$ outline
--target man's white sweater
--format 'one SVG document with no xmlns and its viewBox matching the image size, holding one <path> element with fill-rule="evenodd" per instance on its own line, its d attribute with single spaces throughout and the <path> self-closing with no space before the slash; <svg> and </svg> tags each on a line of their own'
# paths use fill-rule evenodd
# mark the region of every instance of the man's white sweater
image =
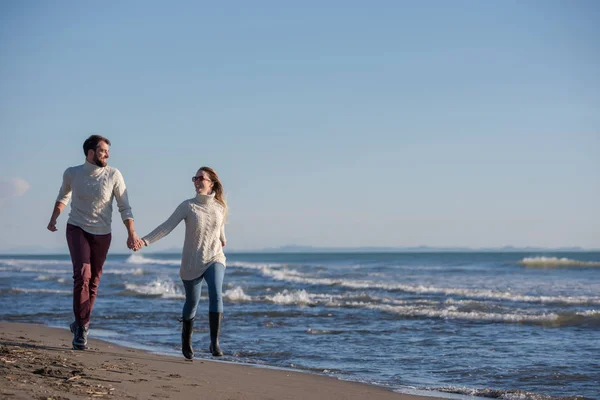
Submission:
<svg viewBox="0 0 600 400">
<path fill-rule="evenodd" d="M 222 244 L 226 240 L 224 230 L 225 207 L 214 199 L 214 192 L 209 195 L 197 194 L 195 198 L 186 200 L 179 205 L 171 216 L 164 223 L 142 238 L 147 246 L 157 241 L 170 233 L 181 221 L 185 220 L 186 229 L 180 271 L 181 280 L 192 280 L 201 276 L 212 263 L 218 262 L 225 265 L 225 257 Z"/>
<path fill-rule="evenodd" d="M 68 168 L 63 175 L 63 182 L 56 201 L 67 205 L 72 198 L 71 210 L 67 223 L 77 226 L 89 233 L 103 235 L 111 232 L 112 208 L 113 199 L 116 199 L 118 207 L 122 220 L 133 219 L 133 215 L 129 204 L 126 187 L 122 176 L 119 170 L 110 166 L 100 167 L 91 163 L 86 160 L 85 164 Z"/>
</svg>

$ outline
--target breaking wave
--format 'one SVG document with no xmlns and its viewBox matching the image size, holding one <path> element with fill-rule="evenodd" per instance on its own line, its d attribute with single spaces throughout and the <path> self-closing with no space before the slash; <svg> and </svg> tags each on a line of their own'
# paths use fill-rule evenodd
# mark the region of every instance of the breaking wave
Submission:
<svg viewBox="0 0 600 400">
<path fill-rule="evenodd" d="M 537 257 L 528 257 L 524 258 L 517 263 L 526 267 L 549 268 L 583 267 L 600 267 L 600 261 L 583 261 L 566 258 L 548 257 L 541 256 Z"/>
<path fill-rule="evenodd" d="M 142 275 L 146 272 L 141 268 L 125 269 L 116 269 L 104 268 L 103 271 L 104 274 L 126 275 Z"/>
<path fill-rule="evenodd" d="M 161 265 L 165 265 L 180 266 L 181 263 L 181 259 L 156 259 L 147 257 L 137 254 L 132 254 L 127 258 L 125 262 L 129 264 L 133 264 L 142 265 L 146 264 Z"/>
<path fill-rule="evenodd" d="M 525 391 L 526 390 L 499 390 L 486 388 L 474 389 L 476 388 L 456 387 L 443 387 L 441 388 L 436 388 L 430 389 L 438 392 L 464 395 L 476 397 L 481 397 L 505 400 L 583 400 L 583 397 L 579 396 L 563 397 L 558 398 L 547 395 Z"/>
<path fill-rule="evenodd" d="M 26 294 L 34 293 L 55 294 L 72 294 L 72 290 L 67 290 L 45 289 L 41 289 L 19 288 L 12 288 L 8 291 L 10 291 L 14 293 L 28 293 Z"/>
<path fill-rule="evenodd" d="M 173 299 L 185 299 L 185 295 L 177 285 L 170 278 L 160 279 L 158 278 L 147 284 L 139 284 L 125 283 L 125 292 L 122 294 L 129 295 L 139 296 L 158 297 Z"/>
<path fill-rule="evenodd" d="M 275 280 L 314 285 L 339 286 L 354 289 L 381 289 L 389 291 L 399 291 L 418 294 L 434 294 L 459 296 L 468 298 L 502 300 L 517 302 L 538 303 L 559 303 L 573 305 L 581 305 L 600 304 L 600 296 L 558 296 L 530 295 L 505 291 L 486 289 L 452 288 L 421 285 L 414 285 L 398 283 L 388 283 L 375 281 L 332 278 L 320 278 L 310 276 L 289 268 L 284 264 L 236 263 L 231 266 L 256 270 L 262 274 Z"/>
<path fill-rule="evenodd" d="M 246 295 L 241 287 L 238 286 L 233 289 L 228 290 L 223 293 L 223 297 L 231 301 L 250 301 L 252 300 L 251 296 Z"/>
</svg>

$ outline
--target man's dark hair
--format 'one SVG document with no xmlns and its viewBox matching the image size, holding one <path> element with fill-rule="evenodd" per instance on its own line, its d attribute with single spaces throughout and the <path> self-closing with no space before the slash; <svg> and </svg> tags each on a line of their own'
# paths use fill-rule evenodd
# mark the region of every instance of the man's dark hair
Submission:
<svg viewBox="0 0 600 400">
<path fill-rule="evenodd" d="M 87 157 L 88 151 L 89 150 L 93 150 L 95 151 L 97 147 L 99 142 L 104 142 L 108 145 L 110 146 L 111 145 L 110 140 L 102 136 L 98 135 L 91 135 L 90 137 L 86 139 L 83 145 L 83 150 L 86 157 Z"/>
</svg>

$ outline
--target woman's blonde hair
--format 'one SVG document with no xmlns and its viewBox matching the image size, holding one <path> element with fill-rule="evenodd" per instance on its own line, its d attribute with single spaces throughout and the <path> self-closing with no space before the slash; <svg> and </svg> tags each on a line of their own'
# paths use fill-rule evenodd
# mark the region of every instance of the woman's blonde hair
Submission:
<svg viewBox="0 0 600 400">
<path fill-rule="evenodd" d="M 224 215 L 224 221 L 228 211 L 228 207 L 226 201 L 224 197 L 224 191 L 223 186 L 215 170 L 207 166 L 203 166 L 198 170 L 205 172 L 213 183 L 213 190 L 215 194 L 215 200 L 219 202 L 223 206 L 225 210 Z"/>
</svg>

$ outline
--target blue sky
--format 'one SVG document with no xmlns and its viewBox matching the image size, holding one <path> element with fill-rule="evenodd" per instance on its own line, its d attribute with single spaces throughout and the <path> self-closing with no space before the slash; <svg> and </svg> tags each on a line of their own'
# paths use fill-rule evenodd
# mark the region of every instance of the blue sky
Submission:
<svg viewBox="0 0 600 400">
<path fill-rule="evenodd" d="M 336 247 L 375 246 L 580 246 L 600 249 L 600 5 L 594 1 L 465 1 L 287 2 L 269 1 L 216 3 L 195 1 L 166 2 L 8 1 L 0 2 L 0 218 L 0 252 L 17 247 L 66 248 L 64 230 L 67 214 L 60 217 L 58 234 L 45 230 L 65 167 L 83 163 L 82 142 L 90 133 L 100 133 L 112 140 L 110 164 L 121 170 L 128 186 L 139 235 L 144 235 L 168 217 L 180 202 L 194 195 L 190 178 L 202 164 L 217 169 L 225 186 L 231 210 L 227 230 L 230 249 L 257 249 L 291 244 Z M 113 251 L 125 250 L 125 231 L 115 210 Z M 155 246 L 155 250 L 182 246 L 182 226 Z"/>
</svg>

